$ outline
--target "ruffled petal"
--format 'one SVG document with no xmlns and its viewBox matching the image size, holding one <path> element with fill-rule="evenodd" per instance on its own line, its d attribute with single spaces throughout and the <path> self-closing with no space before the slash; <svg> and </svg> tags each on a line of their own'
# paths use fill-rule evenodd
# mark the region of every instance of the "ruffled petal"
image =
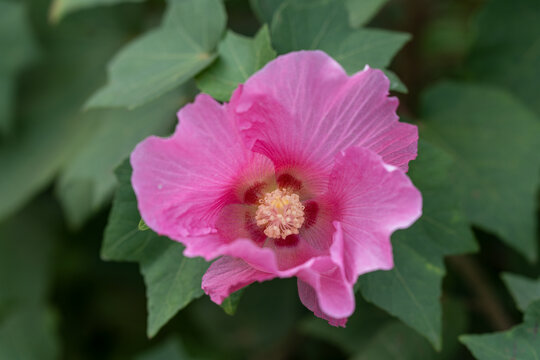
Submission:
<svg viewBox="0 0 540 360">
<path fill-rule="evenodd" d="M 388 97 L 389 81 L 382 72 L 368 67 L 350 78 L 338 63 L 322 51 L 302 51 L 281 56 L 264 67 L 235 92 L 231 101 L 231 109 L 235 113 L 242 134 L 248 146 L 272 160 L 278 173 L 291 168 L 308 173 L 306 181 L 319 190 L 326 187 L 325 179 L 332 166 L 334 155 L 351 146 L 360 145 L 367 147 L 380 154 L 388 163 L 406 170 L 408 161 L 416 157 L 417 145 L 417 130 L 415 126 L 398 122 L 396 111 L 398 99 Z"/>
<path fill-rule="evenodd" d="M 349 281 L 345 274 L 345 245 L 343 240 L 341 223 L 336 221 L 333 224 L 335 230 L 329 255 L 315 258 L 311 266 L 300 269 L 297 274 L 298 279 L 311 287 L 316 294 L 317 300 L 317 305 L 316 310 L 320 310 L 324 318 L 339 323 L 338 319 L 344 320 L 354 312 L 355 302 L 353 287 L 354 283 Z"/>
<path fill-rule="evenodd" d="M 316 294 L 317 302 L 308 302 L 308 297 L 303 296 L 302 301 L 319 316 L 328 320 L 333 324 L 344 326 L 347 317 L 354 313 L 355 303 L 353 288 L 354 284 L 347 280 L 344 267 L 345 257 L 342 231 L 340 222 L 334 222 L 333 226 L 335 230 L 331 247 L 327 253 L 305 257 L 305 261 L 293 261 L 295 266 L 282 268 L 282 258 L 284 249 L 271 249 L 267 247 L 260 247 L 252 241 L 247 239 L 239 239 L 223 245 L 216 249 L 216 254 L 227 255 L 214 263 L 205 275 L 203 282 L 203 289 L 212 296 L 212 300 L 219 303 L 231 293 L 254 281 L 263 281 L 274 277 L 287 278 L 295 276 L 304 283 L 311 287 Z M 303 257 L 302 253 L 308 250 L 304 249 L 299 254 Z M 230 276 L 231 280 L 226 279 Z"/>
<path fill-rule="evenodd" d="M 299 297 L 303 305 L 314 313 L 314 315 L 320 318 L 327 320 L 330 325 L 338 327 L 345 327 L 347 322 L 348 318 L 337 319 L 329 316 L 323 312 L 320 308 L 315 290 L 308 284 L 303 281 L 299 279 L 298 282 L 298 289 Z"/>
<path fill-rule="evenodd" d="M 334 97 L 332 104 L 325 118 L 334 122 L 321 129 L 324 136 L 316 139 L 327 148 L 327 156 L 334 156 L 340 152 L 352 146 L 360 146 L 365 147 L 380 155 L 386 163 L 400 168 L 407 171 L 409 161 L 415 159 L 417 154 L 418 130 L 416 126 L 405 123 L 400 123 L 396 112 L 399 102 L 397 98 L 388 96 L 390 83 L 382 71 L 366 67 L 365 69 L 349 78 L 347 82 Z"/>
<path fill-rule="evenodd" d="M 344 248 L 344 263 L 348 282 L 355 283 L 358 275 L 377 270 L 387 270 L 393 267 L 392 247 L 390 241 L 390 235 L 397 229 L 407 228 L 421 216 L 422 206 L 422 197 L 405 173 L 390 165 L 385 164 L 380 156 L 367 149 L 359 147 L 352 147 L 336 157 L 335 165 L 330 178 L 329 190 L 326 197 L 335 204 L 335 217 L 341 222 Z"/>
<path fill-rule="evenodd" d="M 210 297 L 213 302 L 219 304 L 231 294 L 236 291 L 256 281 L 261 282 L 275 278 L 276 275 L 259 271 L 255 269 L 240 259 L 224 256 L 212 263 L 202 279 L 202 288 Z"/>
<path fill-rule="evenodd" d="M 173 136 L 169 138 L 149 137 L 138 145 L 130 157 L 133 169 L 132 184 L 136 194 L 141 215 L 150 228 L 161 234 L 183 242 L 189 247 L 188 237 L 204 236 L 216 233 L 215 222 L 224 206 L 229 204 L 243 202 L 241 190 L 249 188 L 249 184 L 273 174 L 273 166 L 269 160 L 248 150 L 243 144 L 234 121 L 227 116 L 227 109 L 205 94 L 198 96 L 193 104 L 185 106 L 178 114 L 180 122 Z M 220 241 L 213 236 L 212 240 Z"/>
</svg>

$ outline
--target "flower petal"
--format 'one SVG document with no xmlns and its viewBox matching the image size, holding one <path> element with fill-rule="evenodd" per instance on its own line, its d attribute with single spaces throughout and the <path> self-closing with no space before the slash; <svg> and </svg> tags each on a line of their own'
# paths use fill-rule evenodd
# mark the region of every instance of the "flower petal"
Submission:
<svg viewBox="0 0 540 360">
<path fill-rule="evenodd" d="M 355 304 L 353 285 L 347 278 L 345 274 L 343 237 L 341 233 L 341 226 L 340 222 L 334 222 L 334 232 L 332 245 L 327 253 L 305 258 L 303 262 L 296 259 L 282 269 L 283 260 L 279 259 L 287 249 L 272 249 L 265 247 L 260 247 L 252 241 L 247 239 L 239 239 L 221 246 L 215 250 L 217 254 L 227 255 L 213 264 L 203 279 L 203 288 L 212 296 L 212 300 L 219 303 L 229 294 L 254 281 L 262 281 L 275 277 L 286 278 L 295 276 L 314 290 L 317 296 L 316 307 L 303 298 L 309 308 L 322 317 L 339 325 L 345 323 L 347 317 L 353 313 Z M 225 263 L 221 264 L 222 259 L 230 259 Z M 228 275 L 233 281 L 227 280 Z M 293 248 L 290 254 L 294 254 Z"/>
<path fill-rule="evenodd" d="M 227 109 L 205 94 L 198 96 L 193 104 L 184 107 L 178 114 L 180 122 L 173 136 L 168 138 L 149 137 L 138 145 L 131 156 L 131 163 L 133 168 L 132 183 L 137 196 L 140 213 L 148 226 L 157 232 L 185 243 L 186 237 L 206 235 L 215 233 L 215 222 L 222 208 L 228 204 L 242 202 L 240 191 L 242 187 L 247 188 L 246 184 L 268 176 L 273 173 L 273 166 L 267 159 L 248 150 L 244 145 L 234 122 L 227 115 Z"/>
<path fill-rule="evenodd" d="M 363 147 L 352 147 L 336 157 L 336 162 L 330 178 L 329 190 L 327 194 L 328 200 L 336 204 L 336 216 L 342 224 L 345 266 L 348 281 L 355 283 L 358 275 L 380 269 L 386 270 L 393 268 L 393 260 L 390 236 L 396 229 L 407 228 L 421 216 L 422 202 L 421 194 L 414 186 L 406 174 L 392 166 L 385 164 L 380 156 Z"/>
<path fill-rule="evenodd" d="M 299 297 L 303 305 L 313 312 L 315 316 L 327 320 L 330 325 L 338 327 L 345 327 L 347 322 L 348 318 L 337 319 L 329 316 L 327 314 L 323 313 L 319 306 L 317 295 L 315 291 L 310 285 L 299 279 L 298 282 L 298 289 Z"/>
<path fill-rule="evenodd" d="M 235 92 L 231 101 L 231 109 L 235 112 L 243 136 L 248 146 L 272 160 L 278 172 L 288 168 L 298 168 L 309 173 L 309 181 L 318 189 L 325 186 L 324 179 L 331 169 L 334 155 L 351 146 L 360 145 L 367 147 L 380 154 L 388 163 L 406 170 L 408 161 L 416 157 L 417 145 L 417 130 L 415 126 L 398 122 L 396 111 L 398 99 L 388 97 L 389 81 L 382 72 L 368 67 L 350 78 L 338 63 L 322 51 L 301 51 L 281 56 L 264 67 Z"/>
<path fill-rule="evenodd" d="M 345 247 L 341 224 L 336 220 L 333 224 L 335 230 L 329 256 L 316 258 L 311 266 L 301 269 L 297 274 L 298 278 L 310 286 L 315 291 L 317 298 L 318 309 L 324 314 L 324 318 L 333 319 L 345 319 L 354 312 L 355 304 L 354 292 L 353 290 L 354 282 L 351 282 L 346 278 L 344 265 L 345 257 Z"/>
<path fill-rule="evenodd" d="M 232 293 L 256 281 L 261 282 L 275 278 L 276 275 L 259 271 L 255 269 L 240 259 L 224 256 L 212 263 L 202 279 L 202 288 L 210 297 L 213 302 L 219 304 Z"/>
</svg>

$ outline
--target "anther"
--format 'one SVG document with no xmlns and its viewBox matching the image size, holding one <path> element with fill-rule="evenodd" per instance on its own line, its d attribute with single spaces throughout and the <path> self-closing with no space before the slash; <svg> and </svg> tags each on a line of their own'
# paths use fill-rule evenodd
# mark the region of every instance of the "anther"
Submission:
<svg viewBox="0 0 540 360">
<path fill-rule="evenodd" d="M 273 238 L 285 238 L 292 234 L 298 234 L 301 227 L 304 222 L 304 207 L 300 201 L 299 196 L 296 194 L 284 189 L 278 189 L 264 195 L 264 198 L 259 200 L 259 204 L 256 214 L 256 221 L 257 225 L 263 228 L 266 236 Z"/>
</svg>

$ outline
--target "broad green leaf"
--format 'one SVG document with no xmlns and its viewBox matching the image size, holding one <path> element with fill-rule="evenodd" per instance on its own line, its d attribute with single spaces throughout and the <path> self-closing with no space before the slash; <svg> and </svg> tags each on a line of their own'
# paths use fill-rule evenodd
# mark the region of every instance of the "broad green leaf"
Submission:
<svg viewBox="0 0 540 360">
<path fill-rule="evenodd" d="M 346 5 L 349 12 L 349 19 L 351 26 L 355 27 L 359 27 L 363 25 L 369 21 L 382 7 L 389 0 L 346 0 Z"/>
<path fill-rule="evenodd" d="M 308 50 L 319 49 L 326 52 L 339 62 L 346 70 L 350 74 L 360 71 L 367 65 L 371 67 L 384 69 L 399 50 L 410 38 L 409 34 L 373 29 L 367 29 L 353 30 L 348 23 L 348 17 L 343 1 L 321 0 L 310 1 L 306 0 L 294 1 L 288 0 L 281 5 L 273 17 L 271 29 L 272 41 L 277 51 L 281 54 L 302 49 Z M 402 85 L 394 79 L 392 89 L 400 89 Z"/>
<path fill-rule="evenodd" d="M 454 254 L 477 251 L 477 246 L 463 214 L 452 183 L 447 177 L 454 164 L 447 154 L 432 146 L 421 142 L 417 159 L 410 164 L 409 176 L 423 195 L 423 216 L 408 229 L 397 231 L 392 237 L 395 268 L 389 271 L 379 271 L 361 276 L 357 284 L 364 298 L 396 316 L 428 339 L 439 350 L 441 346 L 441 307 L 440 303 L 442 279 L 445 275 L 444 256 Z"/>
<path fill-rule="evenodd" d="M 55 23 L 59 21 L 64 17 L 70 13 L 93 7 L 100 6 L 109 6 L 129 2 L 140 2 L 144 0 L 53 0 L 51 6 L 49 16 L 50 20 Z"/>
<path fill-rule="evenodd" d="M 532 261 L 536 258 L 535 203 L 540 165 L 540 123 L 534 114 L 506 92 L 492 87 L 451 83 L 443 83 L 428 89 L 422 100 L 422 115 L 424 120 L 423 135 L 452 155 L 456 164 L 456 170 L 453 174 L 453 180 L 460 191 L 455 195 L 461 197 L 467 217 L 473 223 L 500 236 L 502 240 Z"/>
<path fill-rule="evenodd" d="M 334 0 L 337 1 L 344 1 L 349 15 L 349 22 L 352 27 L 360 27 L 369 21 L 381 8 L 388 0 Z M 256 15 L 262 23 L 270 24 L 274 14 L 278 9 L 286 0 L 250 0 L 251 6 Z"/>
<path fill-rule="evenodd" d="M 218 49 L 219 58 L 216 62 L 197 77 L 197 85 L 201 91 L 209 94 L 219 101 L 228 101 L 233 91 L 237 88 L 238 84 L 245 82 L 250 76 L 265 65 L 266 63 L 275 58 L 276 54 L 271 45 L 268 29 L 265 25 L 253 39 L 248 38 L 237 34 L 231 31 L 227 32 L 225 39 L 219 44 Z"/>
<path fill-rule="evenodd" d="M 503 273 L 501 276 L 504 282 L 508 288 L 517 305 L 520 310 L 524 312 L 530 304 L 535 301 L 540 299 L 540 280 L 534 280 L 529 278 L 514 274 L 510 273 Z"/>
<path fill-rule="evenodd" d="M 13 360 L 55 360 L 59 358 L 59 350 L 58 338 L 56 334 L 56 318 L 54 312 L 44 307 L 35 307 L 21 307 L 0 318 L 0 359 Z"/>
<path fill-rule="evenodd" d="M 539 40 L 540 28 L 540 2 L 536 0 L 517 0 L 513 1 L 501 0 L 493 0 L 486 3 L 476 18 L 477 40 L 472 50 L 468 68 L 470 76 L 481 81 L 500 85 L 505 87 L 534 110 L 540 116 L 540 101 L 538 101 L 538 84 L 540 80 L 540 44 Z"/>
<path fill-rule="evenodd" d="M 54 28 L 47 27 L 47 32 L 42 34 L 43 40 L 41 62 L 27 71 L 20 84 L 22 96 L 19 101 L 25 105 L 20 108 L 16 131 L 0 144 L 0 166 L 2 174 L 0 181 L 0 219 L 15 211 L 52 180 L 59 169 L 83 140 L 88 127 L 92 125 L 79 120 L 79 111 L 84 101 L 104 79 L 104 71 L 105 63 L 121 44 L 127 40 L 129 34 L 123 21 L 119 21 L 115 11 L 104 9 L 83 17 L 73 16 Z"/>
<path fill-rule="evenodd" d="M 208 263 L 199 258 L 187 258 L 182 255 L 183 246 L 179 243 L 158 235 L 152 231 L 140 231 L 138 227 L 140 219 L 136 198 L 130 183 L 131 167 L 126 160 L 116 171 L 119 184 L 114 197 L 113 206 L 105 232 L 101 255 L 104 260 L 125 261 L 138 262 L 146 285 L 148 316 L 148 322 L 147 333 L 149 337 L 154 336 L 164 324 L 174 316 L 177 312 L 202 295 L 201 282 L 202 276 L 208 267 Z"/>
<path fill-rule="evenodd" d="M 168 135 L 176 121 L 176 112 L 187 101 L 192 89 L 186 89 L 182 91 L 175 91 L 165 95 L 159 99 L 132 111 L 121 109 L 109 109 L 91 110 L 82 114 L 77 120 L 92 124 L 85 134 L 85 139 L 63 168 L 57 186 L 57 192 L 64 208 L 67 219 L 73 227 L 79 227 L 87 218 L 105 205 L 112 196 L 116 184 L 114 170 L 129 154 L 138 142 L 150 135 Z"/>
<path fill-rule="evenodd" d="M 476 359 L 481 360 L 506 360 L 510 359 L 521 360 L 536 360 L 540 358 L 540 338 L 538 335 L 538 325 L 540 322 L 540 301 L 536 301 L 529 306 L 525 314 L 523 323 L 507 331 L 497 333 L 480 335 L 464 335 L 460 337 L 460 341 L 472 352 Z"/>
<path fill-rule="evenodd" d="M 278 9 L 286 0 L 249 0 L 251 7 L 253 11 L 257 17 L 262 23 L 271 24 L 272 18 L 274 14 Z"/>
<path fill-rule="evenodd" d="M 170 338 L 164 342 L 145 352 L 141 355 L 136 357 L 135 360 L 188 360 L 192 358 L 185 353 L 185 352 L 179 341 L 174 338 Z"/>
<path fill-rule="evenodd" d="M 187 81 L 210 64 L 216 57 L 214 50 L 223 33 L 226 23 L 226 14 L 222 3 L 218 0 L 189 0 L 179 1 L 171 0 L 161 26 L 157 29 L 149 32 L 138 38 L 129 44 L 118 53 L 108 65 L 108 84 L 95 93 L 86 104 L 87 108 L 104 107 L 126 107 L 132 109 L 152 100 Z"/>
<path fill-rule="evenodd" d="M 15 78 L 18 71 L 22 69 L 26 66 L 35 58 L 37 53 L 35 44 L 32 37 L 31 30 L 26 18 L 25 5 L 18 2 L 0 2 L 0 52 L 2 55 L 0 57 L 0 135 L 8 133 L 12 126 L 12 110 L 14 99 Z"/>
</svg>

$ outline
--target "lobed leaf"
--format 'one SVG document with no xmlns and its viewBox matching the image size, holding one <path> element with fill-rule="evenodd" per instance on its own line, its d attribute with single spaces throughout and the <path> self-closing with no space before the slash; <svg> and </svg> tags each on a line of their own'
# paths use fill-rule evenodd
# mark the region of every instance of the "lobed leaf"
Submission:
<svg viewBox="0 0 540 360">
<path fill-rule="evenodd" d="M 476 41 L 472 49 L 468 64 L 469 76 L 477 80 L 505 87 L 532 109 L 540 116 L 540 101 L 538 101 L 538 84 L 540 80 L 540 48 L 539 44 L 540 24 L 538 20 L 540 16 L 540 3 L 536 0 L 518 0 L 509 2 L 505 0 L 494 0 L 487 3 L 478 14 L 475 20 L 475 25 L 477 32 Z M 504 27 L 500 22 L 504 20 Z"/>
<path fill-rule="evenodd" d="M 238 84 L 245 82 L 250 76 L 265 65 L 266 63 L 275 58 L 276 54 L 271 45 L 268 29 L 265 25 L 253 39 L 248 38 L 230 31 L 228 31 L 223 41 L 219 44 L 218 49 L 219 57 L 217 61 L 197 77 L 197 85 L 201 91 L 209 94 L 216 99 L 220 101 L 228 101 L 233 91 L 237 88 Z"/>
<path fill-rule="evenodd" d="M 126 107 L 130 109 L 140 106 L 154 99 L 187 81 L 210 64 L 216 57 L 214 50 L 223 33 L 226 23 L 225 10 L 220 0 L 190 0 L 178 1 L 170 0 L 162 25 L 158 29 L 148 32 L 129 44 L 118 53 L 108 65 L 108 84 L 102 88 L 91 97 L 86 104 L 86 108 L 107 107 Z"/>
<path fill-rule="evenodd" d="M 469 221 L 500 236 L 504 242 L 532 261 L 536 259 L 537 250 L 535 224 L 535 199 L 538 183 L 538 171 L 540 167 L 540 124 L 536 116 L 505 91 L 490 87 L 446 82 L 433 87 L 424 94 L 422 101 L 422 113 L 424 120 L 423 135 L 447 151 L 455 159 L 456 167 L 452 179 L 455 184 L 464 206 L 465 213 Z"/>
<path fill-rule="evenodd" d="M 365 299 L 375 304 L 396 316 L 428 339 L 436 349 L 441 349 L 441 307 L 440 302 L 442 279 L 446 272 L 443 261 L 445 255 L 477 251 L 478 248 L 465 218 L 461 211 L 460 203 L 454 194 L 453 183 L 447 178 L 454 164 L 450 157 L 442 151 L 431 145 L 421 142 L 417 159 L 410 164 L 409 176 L 423 195 L 423 216 L 408 229 L 397 231 L 392 237 L 395 267 L 389 271 L 379 271 L 363 275 L 359 279 L 357 285 Z"/>
<path fill-rule="evenodd" d="M 518 307 L 521 311 L 525 312 L 529 305 L 535 301 L 540 299 L 540 280 L 534 280 L 529 278 L 514 274 L 510 273 L 503 273 L 501 276 L 504 282 L 508 288 Z"/>
<path fill-rule="evenodd" d="M 285 1 L 278 9 L 273 16 L 271 29 L 272 41 L 278 53 L 283 54 L 291 51 L 320 49 L 326 52 L 339 62 L 349 74 L 355 73 L 362 70 L 367 65 L 374 68 L 385 68 L 399 49 L 411 38 L 408 34 L 383 30 L 369 29 L 353 30 L 348 23 L 348 16 L 343 1 L 319 0 L 313 1 L 301 0 L 299 1 Z M 404 86 L 394 74 L 392 85 L 392 90 L 404 89 Z"/>
<path fill-rule="evenodd" d="M 351 26 L 356 28 L 366 24 L 389 0 L 346 0 L 346 4 L 349 14 L 349 19 Z"/>
<path fill-rule="evenodd" d="M 526 311 L 523 323 L 507 331 L 492 334 L 476 335 L 464 335 L 459 338 L 462 343 L 472 352 L 476 359 L 481 360 L 505 360 L 510 359 L 529 360 L 538 359 L 540 356 L 540 338 L 538 335 L 538 325 L 540 321 L 540 301 L 536 301 L 531 304 Z"/>
<path fill-rule="evenodd" d="M 208 263 L 199 258 L 187 258 L 182 255 L 183 246 L 179 243 L 158 235 L 151 230 L 145 231 L 139 231 L 140 216 L 137 207 L 137 201 L 130 182 L 132 169 L 126 160 L 116 171 L 119 184 L 115 194 L 113 205 L 105 232 L 101 255 L 104 260 L 125 261 L 139 262 L 141 272 L 144 278 L 146 286 L 148 317 L 147 335 L 152 338 L 165 323 L 171 319 L 177 312 L 202 295 L 201 282 L 202 276 L 208 267 Z"/>
<path fill-rule="evenodd" d="M 169 93 L 150 103 L 132 111 L 124 109 L 97 109 L 84 112 L 79 116 L 78 120 L 92 125 L 87 131 L 84 139 L 62 169 L 57 184 L 56 190 L 65 212 L 66 218 L 72 227 L 79 227 L 92 215 L 109 201 L 116 185 L 114 170 L 129 154 L 138 142 L 151 135 L 168 135 L 177 121 L 175 115 L 179 108 L 186 103 L 192 93 L 191 88 L 185 88 L 180 90 Z"/>
</svg>

